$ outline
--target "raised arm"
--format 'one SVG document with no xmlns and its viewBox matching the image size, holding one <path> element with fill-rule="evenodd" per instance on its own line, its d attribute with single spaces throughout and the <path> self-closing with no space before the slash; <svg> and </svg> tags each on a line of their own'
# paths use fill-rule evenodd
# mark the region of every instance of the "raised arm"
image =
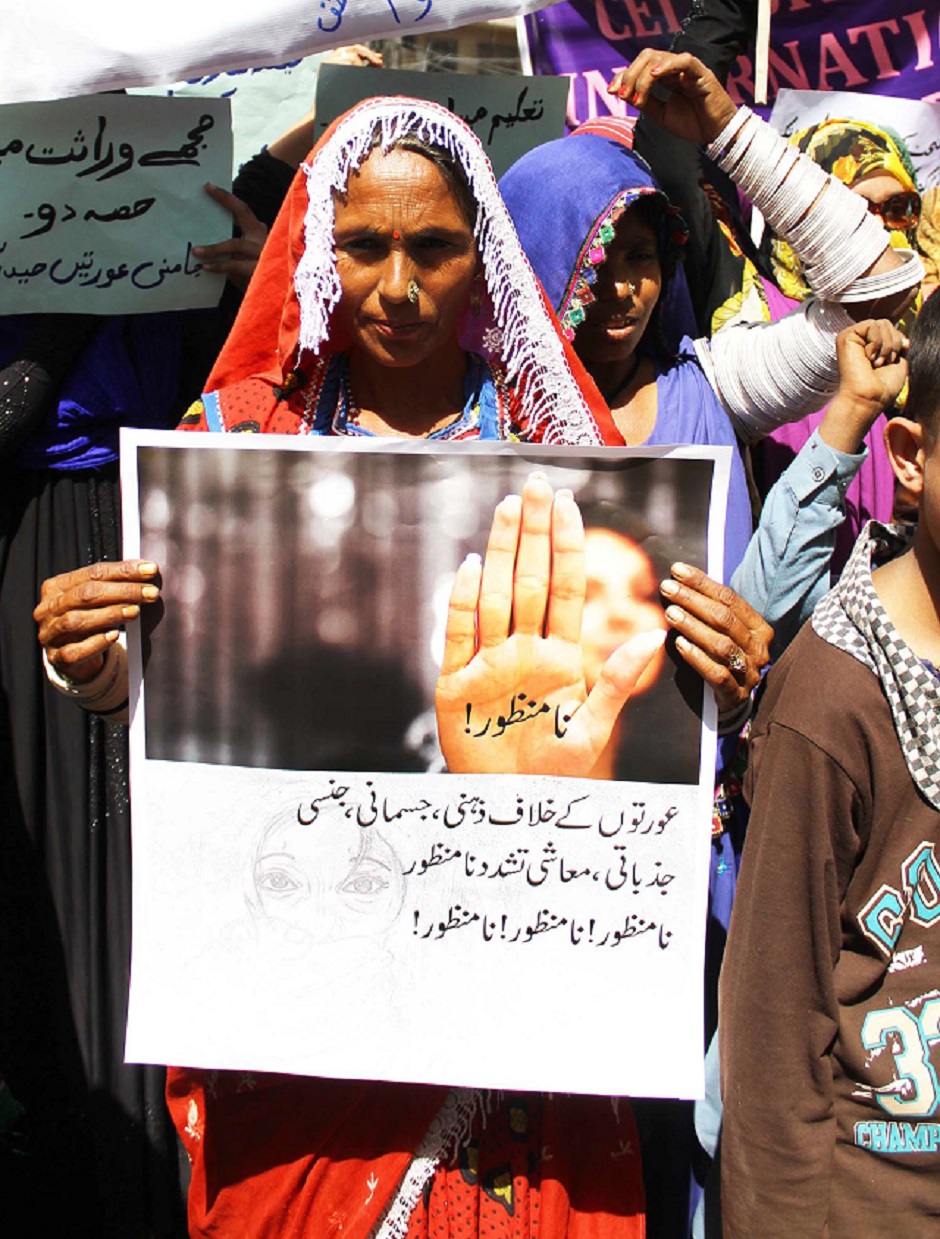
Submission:
<svg viewBox="0 0 940 1239">
<path fill-rule="evenodd" d="M 690 232 L 683 263 L 701 334 L 710 336 L 714 313 L 740 291 L 746 259 L 732 247 L 717 220 L 703 182 L 702 149 L 699 145 L 677 138 L 656 124 L 647 114 L 641 113 L 634 131 L 634 150 L 645 158 L 672 203 L 679 208 Z M 754 50 L 759 0 L 698 0 L 689 9 L 669 49 L 674 53 L 685 52 L 699 58 L 724 85 L 737 56 Z M 734 241 L 746 249 L 748 259 L 760 268 L 763 263 L 732 206 Z M 713 167 L 705 175 L 715 181 Z"/>
<path fill-rule="evenodd" d="M 774 658 L 781 654 L 831 585 L 830 565 L 837 532 L 845 516 L 845 493 L 867 454 L 862 442 L 881 412 L 895 400 L 906 378 L 906 338 L 886 319 L 855 324 L 836 338 L 841 384 L 820 425 L 767 496 L 758 527 L 732 579 L 732 586 L 758 610 L 773 627 L 776 635 L 771 648 Z"/>
<path fill-rule="evenodd" d="M 611 86 L 674 135 L 708 145 L 708 154 L 726 171 L 800 258 L 807 281 L 818 296 L 778 323 L 729 328 L 697 346 L 703 365 L 741 437 L 753 442 L 784 421 L 795 420 L 822 406 L 837 384 L 835 336 L 854 321 L 874 316 L 896 318 L 909 302 L 923 274 L 920 261 L 912 251 L 893 251 L 881 222 L 867 210 L 866 202 L 826 173 L 747 109 L 736 109 L 715 76 L 694 57 L 645 50 Z"/>
</svg>

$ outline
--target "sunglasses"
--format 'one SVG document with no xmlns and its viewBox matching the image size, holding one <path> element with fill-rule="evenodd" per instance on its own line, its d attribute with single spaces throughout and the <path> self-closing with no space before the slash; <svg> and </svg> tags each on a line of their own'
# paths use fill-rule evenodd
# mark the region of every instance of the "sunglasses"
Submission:
<svg viewBox="0 0 940 1239">
<path fill-rule="evenodd" d="M 921 212 L 921 197 L 915 192 L 903 192 L 892 195 L 882 202 L 869 201 L 868 206 L 869 211 L 879 216 L 887 227 L 892 230 L 911 231 L 918 225 Z"/>
</svg>

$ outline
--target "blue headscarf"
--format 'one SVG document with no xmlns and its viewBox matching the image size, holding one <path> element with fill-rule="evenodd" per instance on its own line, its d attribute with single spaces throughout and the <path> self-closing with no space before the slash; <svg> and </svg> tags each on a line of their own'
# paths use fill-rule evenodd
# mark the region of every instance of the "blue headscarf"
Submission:
<svg viewBox="0 0 940 1239">
<path fill-rule="evenodd" d="M 655 181 L 646 162 L 625 145 L 624 137 L 607 122 L 602 133 L 580 130 L 567 137 L 538 146 L 519 159 L 503 176 L 498 184 L 517 230 L 524 250 L 559 317 L 564 334 L 570 341 L 594 298 L 591 288 L 615 231 L 617 220 L 642 197 L 660 205 L 658 233 L 659 253 L 664 283 L 659 326 L 671 351 L 685 334 L 695 334 L 694 317 L 684 277 L 672 281 L 688 235 L 686 226 Z"/>
<path fill-rule="evenodd" d="M 90 338 L 62 382 L 41 423 L 21 447 L 15 459 L 26 468 L 76 471 L 100 467 L 118 459 L 118 439 L 120 426 L 164 429 L 174 425 L 182 410 L 178 407 L 182 362 L 183 333 L 203 311 L 189 311 L 120 316 L 101 316 Z M 15 358 L 34 326 L 35 316 L 4 316 L 0 318 L 0 369 Z"/>
</svg>

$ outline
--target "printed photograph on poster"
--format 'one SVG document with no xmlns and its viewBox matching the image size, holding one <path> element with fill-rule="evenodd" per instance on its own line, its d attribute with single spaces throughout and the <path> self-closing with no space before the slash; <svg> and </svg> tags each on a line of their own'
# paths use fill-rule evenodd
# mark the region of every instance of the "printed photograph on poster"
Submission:
<svg viewBox="0 0 940 1239">
<path fill-rule="evenodd" d="M 519 493 L 533 463 L 516 455 L 470 451 L 463 444 L 449 452 L 213 452 L 207 460 L 176 449 L 142 448 L 138 454 L 143 553 L 163 567 L 165 616 L 151 638 L 145 711 L 148 758 L 292 769 L 442 771 L 433 708 L 450 589 L 457 568 L 468 552 L 483 554 L 495 506 L 507 493 Z M 568 456 L 546 468 L 553 485 L 573 489 L 586 529 L 587 597 L 581 638 L 588 690 L 608 656 L 635 632 L 665 626 L 659 583 L 677 559 L 705 566 L 711 462 L 670 457 L 632 458 L 610 465 L 595 457 Z M 702 682 L 676 654 L 665 651 L 624 711 L 611 777 L 689 784 L 698 781 Z"/>
<path fill-rule="evenodd" d="M 132 432 L 121 442 L 126 553 L 155 559 L 162 569 L 161 609 L 131 654 L 133 716 L 131 742 L 134 839 L 133 958 L 126 1052 L 131 1060 L 486 1087 L 692 1097 L 702 1089 L 701 979 L 714 755 L 714 703 L 666 646 L 647 668 L 590 777 L 559 777 L 560 762 L 531 768 L 521 756 L 501 773 L 447 772 L 434 710 L 450 586 L 467 554 L 483 554 L 496 505 L 538 469 L 577 500 L 585 526 L 585 596 L 581 643 L 570 642 L 589 689 L 602 663 L 633 633 L 664 627 L 657 583 L 677 557 L 705 567 L 722 544 L 728 449 L 577 450 L 466 444 L 389 444 Z M 448 735 L 511 745 L 526 733 L 562 747 L 572 716 L 526 680 L 495 710 L 470 693 Z M 591 1040 L 591 1055 L 561 1055 L 505 1033 L 528 1020 L 533 991 L 555 1044 Z"/>
</svg>

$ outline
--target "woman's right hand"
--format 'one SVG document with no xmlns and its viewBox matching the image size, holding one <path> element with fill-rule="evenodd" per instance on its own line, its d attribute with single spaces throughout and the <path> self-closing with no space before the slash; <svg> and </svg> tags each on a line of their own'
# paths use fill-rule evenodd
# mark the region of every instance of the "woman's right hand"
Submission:
<svg viewBox="0 0 940 1239">
<path fill-rule="evenodd" d="M 646 48 L 635 59 L 628 68 L 617 74 L 608 88 L 608 93 L 617 94 L 676 137 L 702 144 L 711 143 L 732 119 L 737 109 L 717 78 L 700 60 L 688 53 L 669 53 Z M 658 86 L 664 88 L 659 97 L 651 92 Z"/>
<path fill-rule="evenodd" d="M 663 580 L 660 588 L 669 603 L 664 616 L 677 634 L 676 647 L 681 656 L 713 688 L 720 715 L 730 715 L 741 709 L 759 683 L 762 671 L 769 663 L 773 630 L 758 612 L 730 587 L 712 579 L 695 567 L 679 562 L 672 565 L 672 579 Z"/>
<path fill-rule="evenodd" d="M 156 581 L 160 570 L 154 562 L 135 559 L 117 562 L 101 562 L 43 581 L 40 601 L 33 614 L 39 629 L 39 640 L 48 661 L 59 674 L 76 683 L 87 683 L 101 671 L 108 647 L 117 640 L 119 629 L 140 615 L 141 606 L 151 604 L 159 598 L 160 591 Z"/>
</svg>

